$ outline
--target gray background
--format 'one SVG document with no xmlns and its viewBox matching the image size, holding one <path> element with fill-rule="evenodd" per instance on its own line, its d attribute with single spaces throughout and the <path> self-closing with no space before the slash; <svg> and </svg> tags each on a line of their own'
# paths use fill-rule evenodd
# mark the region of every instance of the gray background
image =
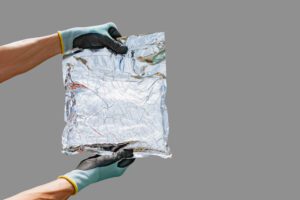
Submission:
<svg viewBox="0 0 300 200">
<path fill-rule="evenodd" d="M 124 35 L 162 31 L 166 31 L 168 51 L 167 61 L 168 73 L 168 105 L 170 120 L 170 145 L 175 158 L 168 160 L 153 158 L 139 160 L 120 178 L 93 185 L 79 193 L 74 199 L 206 199 L 238 200 L 243 199 L 300 199 L 299 125 L 300 115 L 299 72 L 299 39 L 300 35 L 299 20 L 299 1 L 266 1 L 262 0 L 242 1 L 203 1 L 196 3 L 186 0 L 181 2 L 169 1 L 53 1 L 21 1 L 9 0 L 0 2 L 1 45 L 25 38 L 46 35 L 69 27 L 100 24 L 110 21 L 115 22 Z M 12 79 L 0 85 L 0 125 L 1 129 L 0 150 L 1 163 L 0 174 L 0 197 L 4 198 L 18 192 L 54 179 L 59 175 L 73 169 L 82 158 L 81 156 L 69 157 L 61 154 L 61 135 L 64 125 L 63 117 L 64 97 L 61 69 L 61 56 L 56 56 L 28 73 Z"/>
</svg>

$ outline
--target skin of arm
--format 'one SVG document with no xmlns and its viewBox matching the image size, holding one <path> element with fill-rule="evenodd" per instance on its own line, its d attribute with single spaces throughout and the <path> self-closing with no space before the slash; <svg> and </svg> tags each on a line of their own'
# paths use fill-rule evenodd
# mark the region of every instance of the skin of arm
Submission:
<svg viewBox="0 0 300 200">
<path fill-rule="evenodd" d="M 68 199 L 72 195 L 74 195 L 86 187 L 92 184 L 108 179 L 121 176 L 126 170 L 135 160 L 133 157 L 133 149 L 123 149 L 118 151 L 116 150 L 114 154 L 109 156 L 99 155 L 95 155 L 81 161 L 75 170 L 70 171 L 56 180 L 47 184 L 34 188 L 16 195 L 5 200 L 64 200 Z"/>
<path fill-rule="evenodd" d="M 107 24 L 93 27 L 81 28 L 78 33 L 78 28 L 68 30 L 53 34 L 41 37 L 32 38 L 23 40 L 0 46 L 0 84 L 5 81 L 10 79 L 17 75 L 22 74 L 32 69 L 48 59 L 63 52 L 72 48 L 73 39 L 74 39 L 78 42 L 75 43 L 77 48 L 102 48 L 106 47 L 112 50 L 113 52 L 123 54 L 127 52 L 127 47 L 113 40 L 116 38 L 121 37 L 114 24 L 110 23 Z M 63 178 L 59 178 L 59 179 L 20 193 L 12 197 L 7 198 L 6 200 L 63 200 L 67 199 L 77 191 L 72 183 Z M 82 187 L 109 178 L 115 177 L 116 174 L 125 171 L 125 167 L 128 167 L 135 159 L 124 159 L 121 163 L 125 166 L 119 167 L 111 167 L 112 172 L 107 169 L 108 167 L 102 165 L 114 160 L 115 158 L 106 159 L 95 157 L 84 160 L 81 164 L 90 166 L 91 162 L 95 165 L 91 165 L 96 169 L 90 169 L 86 171 L 79 169 L 79 175 L 76 177 L 76 173 L 66 174 L 71 177 L 73 175 Z M 83 180 L 79 179 L 81 172 L 88 176 L 83 177 Z M 74 35 L 79 36 L 83 35 L 85 37 L 78 37 L 80 39 L 72 38 Z M 106 172 L 100 176 L 99 176 L 99 171 Z M 89 32 L 96 33 L 92 35 L 88 35 Z"/>
<path fill-rule="evenodd" d="M 27 72 L 46 60 L 56 55 L 61 53 L 61 45 L 59 37 L 57 33 L 46 36 L 33 38 L 32 38 L 19 41 L 4 45 L 0 46 L 0 83 L 1 83 L 17 75 Z"/>
<path fill-rule="evenodd" d="M 0 83 L 1 83 L 15 76 L 26 72 L 32 69 L 37 66 L 41 63 L 54 56 L 61 53 L 61 45 L 59 37 L 57 33 L 51 35 L 40 37 L 27 39 L 19 41 L 5 45 L 0 46 Z M 63 200 L 68 199 L 75 191 L 73 186 L 67 181 L 63 179 L 58 179 L 51 182 L 34 188 L 16 195 L 7 199 L 8 200 L 36 200 L 40 199 Z"/>
<path fill-rule="evenodd" d="M 56 200 L 65 200 L 67 199 L 75 193 L 74 187 L 67 180 L 63 179 L 58 179 L 56 180 L 51 182 L 20 193 L 12 197 L 5 199 L 6 200 Z"/>
</svg>

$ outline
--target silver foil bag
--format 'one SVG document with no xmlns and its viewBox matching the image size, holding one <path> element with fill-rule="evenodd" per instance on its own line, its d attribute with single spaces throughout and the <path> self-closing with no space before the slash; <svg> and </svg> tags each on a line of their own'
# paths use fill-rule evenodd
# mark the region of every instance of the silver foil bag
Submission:
<svg viewBox="0 0 300 200">
<path fill-rule="evenodd" d="M 105 48 L 97 50 L 84 50 L 64 57 L 63 62 L 63 78 L 66 92 L 65 95 L 65 119 L 66 125 L 64 129 L 62 139 L 64 154 L 74 154 L 86 151 L 104 155 L 108 155 L 121 148 L 128 149 L 134 149 L 134 157 L 143 157 L 151 155 L 155 155 L 166 158 L 171 156 L 167 142 L 169 130 L 167 109 L 165 101 L 167 87 L 166 83 L 165 36 L 163 32 L 146 35 L 137 35 L 121 38 L 120 39 L 129 49 L 127 54 L 123 55 L 118 55 Z"/>
</svg>

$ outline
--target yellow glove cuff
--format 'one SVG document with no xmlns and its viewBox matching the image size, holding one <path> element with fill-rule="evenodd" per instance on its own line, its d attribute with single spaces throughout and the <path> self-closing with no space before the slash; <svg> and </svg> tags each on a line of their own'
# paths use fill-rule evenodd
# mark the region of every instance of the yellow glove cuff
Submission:
<svg viewBox="0 0 300 200">
<path fill-rule="evenodd" d="M 62 36 L 60 31 L 57 32 L 60 40 L 61 52 L 63 55 L 64 53 L 64 45 Z"/>
<path fill-rule="evenodd" d="M 66 176 L 60 176 L 57 178 L 61 178 L 67 180 L 71 185 L 72 183 L 73 188 L 74 186 L 75 191 L 73 195 L 77 194 L 78 192 L 78 187 L 76 183 L 74 182 L 76 181 L 74 181 L 68 177 Z"/>
</svg>

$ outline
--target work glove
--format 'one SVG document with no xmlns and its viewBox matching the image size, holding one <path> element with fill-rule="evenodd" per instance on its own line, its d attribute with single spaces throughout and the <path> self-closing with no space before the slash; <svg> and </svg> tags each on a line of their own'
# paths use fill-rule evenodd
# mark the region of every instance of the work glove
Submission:
<svg viewBox="0 0 300 200">
<path fill-rule="evenodd" d="M 119 54 L 123 54 L 127 53 L 128 49 L 127 47 L 116 40 L 119 37 L 121 37 L 121 35 L 117 29 L 116 25 L 112 22 L 101 25 L 86 27 L 78 27 L 69 29 L 62 31 L 57 31 L 60 39 L 62 51 L 63 54 L 75 48 L 86 49 L 98 49 L 106 47 L 111 50 L 115 53 Z"/>
<path fill-rule="evenodd" d="M 107 179 L 120 176 L 124 173 L 128 166 L 134 162 L 133 154 L 133 150 L 128 150 L 124 149 L 117 152 L 110 156 L 104 156 L 96 155 L 88 158 L 80 162 L 80 163 L 76 169 L 64 175 L 58 177 L 65 179 L 72 184 L 75 190 L 75 194 L 84 188 L 91 184 Z"/>
</svg>

